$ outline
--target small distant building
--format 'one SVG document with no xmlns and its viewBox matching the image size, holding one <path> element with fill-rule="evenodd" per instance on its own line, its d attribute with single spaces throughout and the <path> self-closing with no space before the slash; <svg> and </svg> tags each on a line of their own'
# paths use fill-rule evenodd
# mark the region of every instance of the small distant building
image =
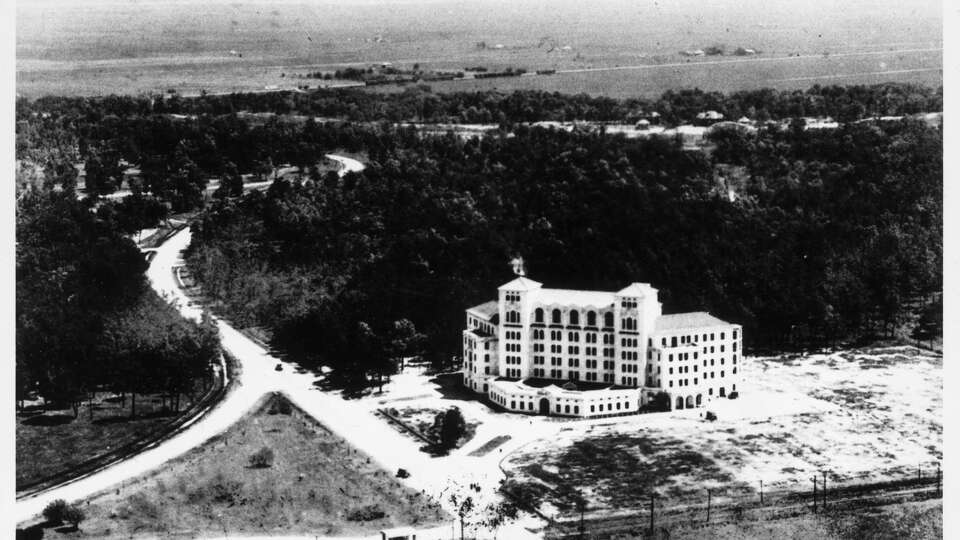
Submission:
<svg viewBox="0 0 960 540">
<path fill-rule="evenodd" d="M 723 114 L 713 110 L 707 111 L 698 113 L 696 117 L 698 120 L 715 121 L 719 121 L 723 120 L 724 116 Z"/>
<path fill-rule="evenodd" d="M 385 529 L 380 531 L 381 540 L 416 540 L 416 530 L 411 527 L 396 527 L 398 528 Z"/>
<path fill-rule="evenodd" d="M 662 315 L 657 289 L 646 283 L 634 283 L 616 292 L 542 288 L 542 284 L 524 277 L 521 269 L 516 279 L 499 287 L 497 299 L 466 309 L 467 328 L 463 332 L 464 384 L 505 409 L 518 412 L 577 417 L 593 417 L 633 413 L 661 392 L 669 396 L 672 409 L 702 407 L 712 400 L 729 396 L 742 380 L 742 328 L 703 312 Z"/>
<path fill-rule="evenodd" d="M 649 130 L 650 126 L 650 121 L 646 119 L 640 119 L 635 126 L 636 131 L 637 130 L 644 131 Z"/>
</svg>

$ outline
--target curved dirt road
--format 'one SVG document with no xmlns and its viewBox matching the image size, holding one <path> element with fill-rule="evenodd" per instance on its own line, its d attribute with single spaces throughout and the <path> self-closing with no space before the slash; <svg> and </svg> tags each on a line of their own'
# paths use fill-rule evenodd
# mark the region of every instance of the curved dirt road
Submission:
<svg viewBox="0 0 960 540">
<path fill-rule="evenodd" d="M 71 501 L 85 498 L 155 468 L 201 444 L 239 420 L 264 393 L 283 389 L 285 382 L 278 375 L 291 374 L 292 368 L 280 373 L 272 370 L 278 361 L 222 321 L 216 320 L 221 330 L 224 348 L 236 356 L 242 371 L 235 387 L 211 411 L 188 424 L 179 432 L 142 452 L 102 469 L 31 496 L 16 501 L 15 520 L 19 523 L 36 517 L 49 502 L 58 499 Z M 203 309 L 191 303 L 180 288 L 175 275 L 175 268 L 184 264 L 180 253 L 190 244 L 190 230 L 186 227 L 158 248 L 147 272 L 150 283 L 160 296 L 175 303 L 183 316 L 199 321 Z M 364 165 L 355 159 L 330 154 L 326 156 L 340 163 L 340 174 L 364 170 Z"/>
</svg>

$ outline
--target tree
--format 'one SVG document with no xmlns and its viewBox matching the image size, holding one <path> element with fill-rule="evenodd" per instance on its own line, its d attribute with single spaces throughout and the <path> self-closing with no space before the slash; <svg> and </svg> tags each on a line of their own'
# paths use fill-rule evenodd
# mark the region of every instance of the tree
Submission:
<svg viewBox="0 0 960 540">
<path fill-rule="evenodd" d="M 385 359 L 388 361 L 386 365 L 381 364 L 380 369 L 386 369 L 391 372 L 395 370 L 398 364 L 402 366 L 403 358 L 413 356 L 419 353 L 425 336 L 417 331 L 413 323 L 407 318 L 395 320 L 388 334 L 388 340 L 385 346 Z"/>
<path fill-rule="evenodd" d="M 274 452 L 268 447 L 265 446 L 250 456 L 249 461 L 250 466 L 254 468 L 268 468 L 272 466 L 274 459 Z"/>
<path fill-rule="evenodd" d="M 235 164 L 229 161 L 225 164 L 223 173 L 220 177 L 220 184 L 215 193 L 215 197 L 219 198 L 236 197 L 243 195 L 243 182 L 242 177 L 239 173 Z"/>
<path fill-rule="evenodd" d="M 66 511 L 69 506 L 65 500 L 61 499 L 58 499 L 51 502 L 43 509 L 42 514 L 45 519 L 51 524 L 56 525 L 63 523 Z"/>
<path fill-rule="evenodd" d="M 64 509 L 63 516 L 63 520 L 71 524 L 74 530 L 79 530 L 80 523 L 85 520 L 86 516 L 82 509 L 76 505 L 70 505 Z"/>
<path fill-rule="evenodd" d="M 465 539 L 464 532 L 466 518 L 472 514 L 475 508 L 475 503 L 471 496 L 467 496 L 459 499 L 456 494 L 451 494 L 449 501 L 454 505 L 460 521 L 461 535 L 461 540 Z"/>
<path fill-rule="evenodd" d="M 507 523 L 517 518 L 519 510 L 515 503 L 509 500 L 503 500 L 498 502 L 489 504 L 486 509 L 487 518 L 485 522 L 486 526 L 494 531 L 494 538 L 495 540 L 500 528 Z"/>
<path fill-rule="evenodd" d="M 466 422 L 460 410 L 456 407 L 452 407 L 444 413 L 442 423 L 440 427 L 440 444 L 443 449 L 448 450 L 455 448 L 459 440 L 466 433 Z"/>
<path fill-rule="evenodd" d="M 85 186 L 88 193 L 95 195 L 104 195 L 112 193 L 118 189 L 123 178 L 123 173 L 116 156 L 109 153 L 99 154 L 95 153 L 88 157 L 85 163 Z"/>
<path fill-rule="evenodd" d="M 660 412 L 669 411 L 671 407 L 670 395 L 666 392 L 661 391 L 654 394 L 649 404 L 649 410 Z"/>
</svg>

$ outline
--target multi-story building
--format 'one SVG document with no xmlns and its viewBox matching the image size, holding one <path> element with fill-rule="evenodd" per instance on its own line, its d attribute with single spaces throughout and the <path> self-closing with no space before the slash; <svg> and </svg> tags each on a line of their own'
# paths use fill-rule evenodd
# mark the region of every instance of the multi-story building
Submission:
<svg viewBox="0 0 960 540">
<path fill-rule="evenodd" d="M 742 328 L 702 312 L 662 315 L 657 289 L 646 283 L 634 283 L 617 292 L 549 289 L 522 275 L 498 288 L 498 298 L 466 310 L 467 327 L 463 334 L 463 363 L 464 385 L 511 411 L 572 416 L 595 416 L 635 412 L 661 391 L 669 395 L 672 409 L 700 407 L 713 399 L 727 397 L 736 390 L 742 378 Z"/>
</svg>

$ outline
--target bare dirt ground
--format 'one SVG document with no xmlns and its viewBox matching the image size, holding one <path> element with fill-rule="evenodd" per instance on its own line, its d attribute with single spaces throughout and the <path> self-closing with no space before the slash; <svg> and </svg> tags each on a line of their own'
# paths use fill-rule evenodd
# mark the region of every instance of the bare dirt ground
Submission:
<svg viewBox="0 0 960 540">
<path fill-rule="evenodd" d="M 706 408 L 717 413 L 718 421 L 709 422 L 699 417 L 705 410 L 644 415 L 609 424 L 581 425 L 572 423 L 552 438 L 537 440 L 513 454 L 503 463 L 509 478 L 551 489 L 578 488 L 587 495 L 594 510 L 617 512 L 639 507 L 652 491 L 676 504 L 703 499 L 705 489 L 712 489 L 716 501 L 755 494 L 762 479 L 766 490 L 808 489 L 811 476 L 827 471 L 830 485 L 890 479 L 919 471 L 931 476 L 942 457 L 942 358 L 910 347 L 876 349 L 865 349 L 824 354 L 752 358 L 740 399 L 714 401 Z M 548 491 L 541 509 L 549 514 L 570 509 L 568 503 Z"/>
</svg>

